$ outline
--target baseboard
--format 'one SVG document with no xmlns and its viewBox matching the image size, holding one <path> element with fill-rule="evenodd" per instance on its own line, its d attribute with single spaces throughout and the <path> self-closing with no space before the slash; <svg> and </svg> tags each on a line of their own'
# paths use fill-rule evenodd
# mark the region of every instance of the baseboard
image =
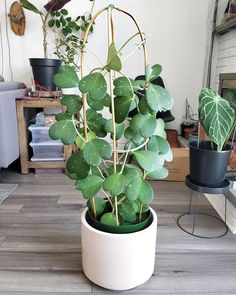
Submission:
<svg viewBox="0 0 236 295">
<path fill-rule="evenodd" d="M 229 228 L 230 231 L 234 234 L 236 234 L 236 205 L 234 199 L 228 195 L 227 196 L 227 202 L 226 206 L 227 210 L 226 217 L 226 223 Z M 217 195 L 205 194 L 206 197 L 212 205 L 216 211 L 222 219 L 223 220 L 225 220 L 225 197 L 222 195 Z"/>
</svg>

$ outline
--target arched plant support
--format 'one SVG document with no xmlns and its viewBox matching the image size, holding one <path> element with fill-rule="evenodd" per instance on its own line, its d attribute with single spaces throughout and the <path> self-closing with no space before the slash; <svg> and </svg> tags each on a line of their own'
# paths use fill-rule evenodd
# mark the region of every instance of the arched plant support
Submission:
<svg viewBox="0 0 236 295">
<path fill-rule="evenodd" d="M 170 161 L 172 156 L 164 129 L 164 123 L 162 119 L 156 119 L 156 112 L 169 110 L 174 102 L 167 90 L 159 86 L 152 84 L 152 81 L 160 75 L 162 68 L 159 64 L 151 66 L 147 64 L 147 51 L 145 41 L 145 36 L 134 17 L 126 11 L 113 5 L 109 6 L 98 11 L 93 17 L 85 33 L 81 50 L 80 67 L 80 80 L 71 67 L 64 66 L 54 79 L 55 84 L 62 88 L 79 87 L 82 97 L 74 95 L 62 97 L 62 102 L 67 108 L 66 114 L 58 114 L 57 121 L 50 129 L 50 136 L 54 139 L 60 139 L 66 144 L 75 143 L 79 150 L 69 159 L 67 166 L 69 177 L 76 180 L 76 188 L 82 191 L 84 198 L 88 200 L 87 204 L 93 216 L 103 224 L 114 226 L 119 226 L 138 223 L 142 221 L 153 198 L 153 189 L 145 178 L 162 179 L 169 173 L 163 165 L 165 160 Z M 108 54 L 106 62 L 102 67 L 93 69 L 88 75 L 84 75 L 84 61 L 88 36 L 90 28 L 98 17 L 103 13 L 107 13 L 108 22 Z M 140 44 L 143 50 L 145 80 L 133 80 L 122 72 L 122 63 L 120 57 L 120 52 L 127 43 L 139 34 Z M 137 33 L 126 41 L 120 50 L 116 49 L 113 12 L 123 13 L 132 19 L 137 29 Z M 109 107 L 111 118 L 104 118 L 100 112 L 105 107 Z M 118 143 L 123 135 L 127 141 L 123 149 L 118 149 Z M 137 106 L 138 112 L 132 119 L 128 118 L 129 111 Z M 108 133 L 112 139 L 112 145 L 104 138 Z M 138 103 L 137 93 L 145 93 Z M 131 157 L 134 161 L 129 164 Z M 106 198 L 101 198 L 100 193 Z"/>
</svg>

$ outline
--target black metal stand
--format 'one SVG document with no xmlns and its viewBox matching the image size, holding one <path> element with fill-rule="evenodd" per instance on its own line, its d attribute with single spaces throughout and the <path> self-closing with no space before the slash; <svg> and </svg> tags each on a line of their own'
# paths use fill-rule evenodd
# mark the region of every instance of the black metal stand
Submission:
<svg viewBox="0 0 236 295">
<path fill-rule="evenodd" d="M 228 226 L 226 225 L 227 201 L 226 196 L 224 196 L 225 200 L 224 221 L 216 216 L 211 215 L 206 213 L 198 212 L 199 202 L 200 195 L 205 193 L 210 194 L 221 194 L 226 193 L 229 189 L 229 182 L 230 181 L 226 180 L 223 182 L 221 187 L 217 188 L 212 188 L 199 186 L 198 184 L 194 183 L 188 175 L 186 178 L 185 183 L 187 187 L 191 189 L 191 196 L 188 209 L 188 212 L 180 215 L 177 220 L 177 225 L 185 232 L 196 237 L 210 239 L 218 238 L 223 236 L 227 234 L 228 230 Z M 224 228 L 223 232 L 217 235 L 205 235 L 197 234 L 195 230 L 196 230 L 196 220 L 199 215 L 203 215 L 207 217 L 208 219 L 212 219 L 216 220 L 222 224 L 223 224 Z M 188 229 L 186 224 L 181 223 L 181 220 L 186 216 L 192 216 L 193 218 L 191 229 L 191 230 Z M 197 200 L 195 205 L 193 205 L 193 199 L 195 195 Z"/>
</svg>

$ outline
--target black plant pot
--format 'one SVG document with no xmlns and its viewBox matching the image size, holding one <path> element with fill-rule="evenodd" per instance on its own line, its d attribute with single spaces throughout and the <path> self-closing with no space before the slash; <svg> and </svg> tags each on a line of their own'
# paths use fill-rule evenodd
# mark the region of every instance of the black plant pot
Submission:
<svg viewBox="0 0 236 295">
<path fill-rule="evenodd" d="M 212 149 L 210 141 L 203 141 L 199 143 L 199 147 L 197 141 L 194 141 L 189 144 L 190 150 L 190 177 L 193 182 L 201 186 L 214 188 L 222 186 L 225 179 L 225 174 L 229 162 L 232 149 L 231 149 L 230 145 L 227 145 L 224 151 L 219 152 Z"/>
<path fill-rule="evenodd" d="M 61 60 L 55 59 L 35 58 L 30 58 L 29 60 L 32 68 L 34 80 L 36 85 L 36 89 L 39 90 L 56 90 L 57 88 L 55 84 L 53 82 L 53 77 L 58 71 L 61 65 Z"/>
</svg>

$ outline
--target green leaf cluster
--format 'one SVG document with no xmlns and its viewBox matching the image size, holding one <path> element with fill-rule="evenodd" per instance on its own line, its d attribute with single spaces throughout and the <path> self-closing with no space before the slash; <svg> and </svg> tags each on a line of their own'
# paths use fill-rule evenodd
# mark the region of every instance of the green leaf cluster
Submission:
<svg viewBox="0 0 236 295">
<path fill-rule="evenodd" d="M 54 83 L 60 87 L 78 87 L 81 93 L 80 95 L 67 95 L 62 98 L 62 103 L 66 108 L 65 114 L 57 114 L 57 121 L 50 129 L 49 134 L 54 139 L 61 139 L 64 144 L 75 144 L 77 150 L 70 158 L 67 163 L 67 172 L 69 177 L 75 180 L 76 189 L 80 190 L 87 201 L 88 207 L 96 218 L 101 222 L 110 225 L 121 225 L 134 224 L 140 222 L 144 213 L 148 210 L 148 206 L 154 197 L 153 188 L 146 178 L 163 179 L 169 174 L 163 163 L 172 160 L 172 154 L 166 138 L 163 119 L 156 119 L 156 112 L 171 108 L 173 101 L 167 90 L 152 84 L 153 80 L 161 74 L 161 65 L 147 66 L 145 70 L 146 80 L 135 81 L 120 72 L 122 68 L 120 53 L 113 42 L 109 47 L 105 65 L 101 68 L 92 70 L 89 74 L 79 79 L 73 68 L 68 66 L 63 66 L 59 72 L 54 78 Z M 107 78 L 112 72 L 116 72 L 116 77 L 113 81 L 112 94 L 110 92 Z M 132 118 L 128 118 L 128 114 L 136 106 L 139 113 Z M 124 149 L 118 150 L 119 141 L 125 142 Z M 136 96 L 143 92 L 143 98 L 139 101 Z M 82 111 L 82 102 L 86 103 L 86 110 Z M 106 107 L 107 116 L 102 112 Z"/>
</svg>

